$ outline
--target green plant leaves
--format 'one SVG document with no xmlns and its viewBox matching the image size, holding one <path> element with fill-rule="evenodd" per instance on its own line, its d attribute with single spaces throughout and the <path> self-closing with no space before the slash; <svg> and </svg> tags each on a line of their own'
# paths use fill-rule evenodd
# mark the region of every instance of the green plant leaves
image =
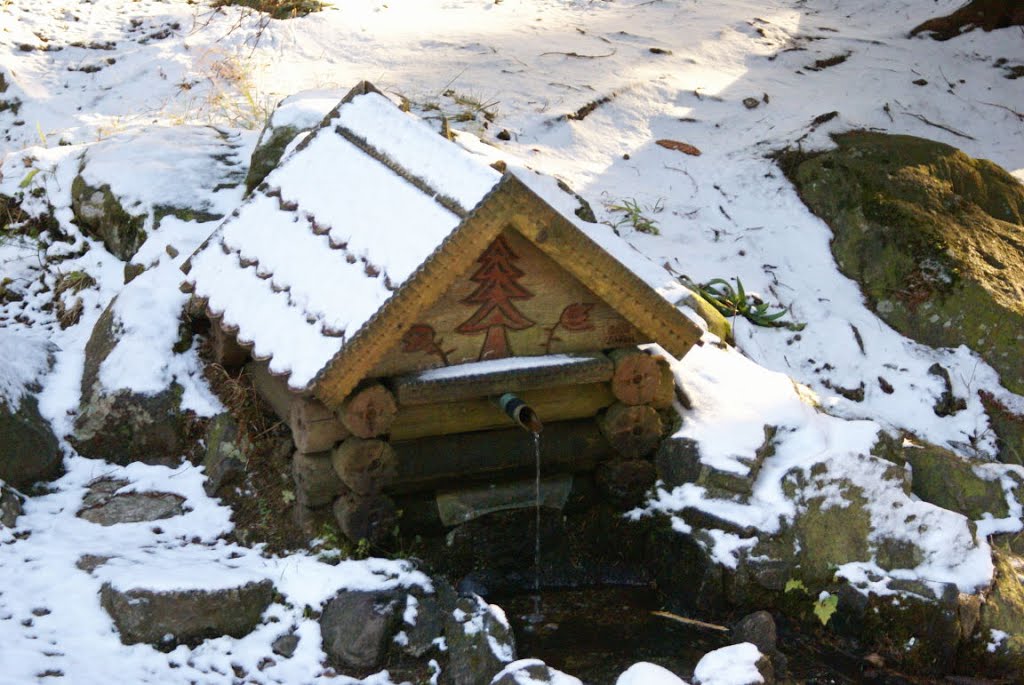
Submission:
<svg viewBox="0 0 1024 685">
<path fill-rule="evenodd" d="M 813 612 L 823 625 L 827 625 L 832 616 L 836 613 L 838 604 L 838 596 L 827 593 L 823 593 L 821 597 L 814 603 Z"/>
<path fill-rule="evenodd" d="M 701 284 L 687 284 L 696 289 L 698 293 L 722 314 L 728 317 L 742 316 L 755 325 L 766 327 L 783 327 L 796 331 L 802 330 L 806 324 L 782 321 L 787 312 L 784 308 L 774 312 L 770 311 L 770 305 L 762 301 L 755 295 L 747 293 L 740 279 L 737 277 L 733 279 L 736 284 L 735 289 L 730 282 L 721 278 L 716 278 Z"/>
</svg>

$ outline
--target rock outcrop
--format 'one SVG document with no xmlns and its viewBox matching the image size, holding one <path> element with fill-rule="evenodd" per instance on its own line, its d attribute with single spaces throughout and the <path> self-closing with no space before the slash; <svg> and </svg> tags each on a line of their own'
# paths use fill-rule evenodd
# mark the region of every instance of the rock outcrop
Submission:
<svg viewBox="0 0 1024 685">
<path fill-rule="evenodd" d="M 842 272 L 860 284 L 872 309 L 889 325 L 921 343 L 937 347 L 970 346 L 998 371 L 1007 390 L 1024 395 L 1024 200 L 1024 187 L 1010 174 L 990 161 L 974 159 L 948 145 L 914 137 L 857 131 L 834 136 L 837 149 L 807 156 L 792 153 L 782 156 L 783 166 L 808 207 L 831 226 L 834 236 L 831 249 Z"/>
</svg>

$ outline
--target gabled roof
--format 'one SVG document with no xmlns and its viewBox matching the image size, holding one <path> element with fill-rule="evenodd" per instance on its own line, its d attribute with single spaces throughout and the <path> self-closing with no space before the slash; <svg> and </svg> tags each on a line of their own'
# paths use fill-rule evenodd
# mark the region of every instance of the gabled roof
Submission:
<svg viewBox="0 0 1024 685">
<path fill-rule="evenodd" d="M 312 390 L 329 406 L 337 404 L 363 379 L 383 353 L 398 341 L 416 317 L 439 298 L 453 279 L 464 272 L 502 230 L 511 225 L 630 321 L 638 329 L 680 357 L 699 339 L 700 329 L 670 303 L 684 293 L 678 285 L 659 295 L 633 272 L 652 263 L 625 265 L 588 238 L 589 228 L 569 212 L 560 211 L 542 198 L 537 179 L 530 171 L 502 175 L 413 116 L 403 112 L 369 84 L 359 84 L 324 121 L 207 240 L 189 260 L 185 287 L 207 302 L 208 311 L 243 344 L 251 344 L 254 358 L 269 359 L 271 372 L 286 376 L 293 390 Z M 620 243 L 617 254 L 630 256 Z"/>
</svg>

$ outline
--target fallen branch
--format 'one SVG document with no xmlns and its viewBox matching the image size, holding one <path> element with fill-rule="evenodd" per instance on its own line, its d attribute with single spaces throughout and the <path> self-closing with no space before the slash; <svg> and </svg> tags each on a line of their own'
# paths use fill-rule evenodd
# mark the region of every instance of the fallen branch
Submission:
<svg viewBox="0 0 1024 685">
<path fill-rule="evenodd" d="M 903 114 L 914 117 L 915 118 L 930 126 L 944 130 L 954 135 L 970 140 L 977 140 L 972 136 L 944 125 L 934 122 L 919 114 L 904 111 Z"/>
<path fill-rule="evenodd" d="M 730 628 L 720 625 L 706 622 L 694 619 L 687 618 L 667 611 L 651 611 L 652 615 L 658 616 L 664 618 L 670 619 L 683 624 L 720 632 L 727 633 L 731 632 Z"/>
<path fill-rule="evenodd" d="M 568 52 L 552 51 L 541 53 L 540 56 L 556 55 L 560 55 L 568 57 L 584 59 L 596 59 L 609 57 L 614 55 L 618 51 L 613 47 L 610 53 L 601 55 L 591 55 L 581 54 L 574 52 Z"/>
</svg>

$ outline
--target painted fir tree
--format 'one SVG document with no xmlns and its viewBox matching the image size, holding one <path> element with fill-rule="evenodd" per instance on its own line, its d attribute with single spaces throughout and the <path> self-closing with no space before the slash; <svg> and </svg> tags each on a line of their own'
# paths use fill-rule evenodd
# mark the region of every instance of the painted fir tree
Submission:
<svg viewBox="0 0 1024 685">
<path fill-rule="evenodd" d="M 534 294 L 517 282 L 526 274 L 513 264 L 519 259 L 502 236 L 498 236 L 477 260 L 480 266 L 469 279 L 478 284 L 472 294 L 462 300 L 462 304 L 475 304 L 480 305 L 474 315 L 457 327 L 459 333 L 470 335 L 487 331 L 479 356 L 479 360 L 495 359 L 511 356 L 507 330 L 519 331 L 532 327 L 534 323 L 517 309 L 513 301 L 531 299 Z"/>
</svg>

